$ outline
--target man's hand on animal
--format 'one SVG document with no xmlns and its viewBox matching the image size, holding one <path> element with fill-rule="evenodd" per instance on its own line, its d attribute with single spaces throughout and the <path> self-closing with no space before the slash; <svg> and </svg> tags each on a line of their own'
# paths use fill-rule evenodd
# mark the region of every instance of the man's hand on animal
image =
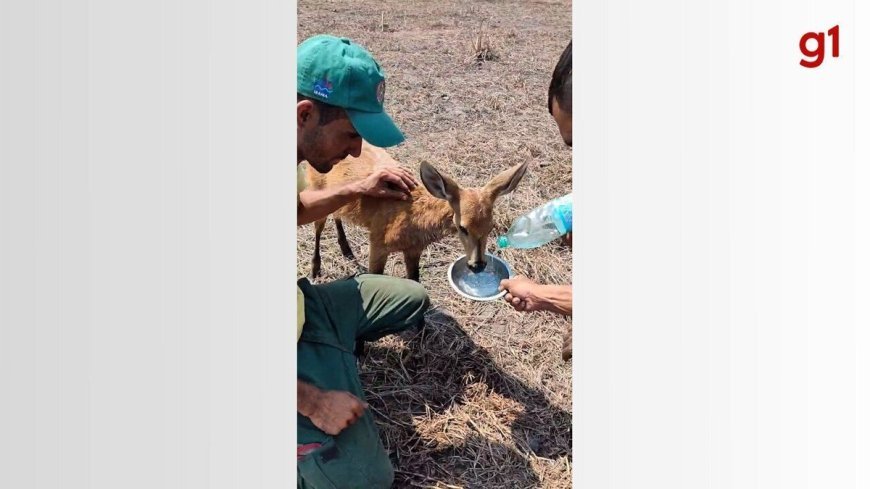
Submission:
<svg viewBox="0 0 870 489">
<path fill-rule="evenodd" d="M 383 198 L 392 198 L 400 200 L 409 200 L 412 190 L 418 186 L 412 175 L 408 170 L 398 167 L 388 167 L 379 169 L 367 177 L 357 182 L 357 192 L 362 195 Z"/>
<path fill-rule="evenodd" d="M 297 208 L 297 224 L 302 225 L 317 221 L 324 218 L 341 207 L 363 195 L 381 198 L 390 198 L 398 200 L 408 200 L 412 191 L 418 185 L 409 171 L 399 167 L 386 167 L 376 171 L 362 179 L 339 185 L 334 185 L 327 188 L 310 188 L 299 192 L 299 202 Z"/>
</svg>

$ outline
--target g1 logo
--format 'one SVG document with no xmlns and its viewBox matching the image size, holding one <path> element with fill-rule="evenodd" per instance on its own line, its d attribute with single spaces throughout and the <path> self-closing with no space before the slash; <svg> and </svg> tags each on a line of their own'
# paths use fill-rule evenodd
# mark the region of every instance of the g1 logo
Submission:
<svg viewBox="0 0 870 489">
<path fill-rule="evenodd" d="M 803 55 L 808 58 L 800 60 L 800 65 L 809 68 L 815 68 L 819 66 L 823 63 L 825 55 L 826 36 L 824 32 L 808 32 L 801 37 L 800 42 L 800 49 Z M 827 31 L 827 35 L 832 38 L 832 50 L 831 55 L 835 58 L 839 57 L 839 25 L 836 25 Z M 811 50 L 808 44 L 814 40 L 815 48 Z"/>
</svg>

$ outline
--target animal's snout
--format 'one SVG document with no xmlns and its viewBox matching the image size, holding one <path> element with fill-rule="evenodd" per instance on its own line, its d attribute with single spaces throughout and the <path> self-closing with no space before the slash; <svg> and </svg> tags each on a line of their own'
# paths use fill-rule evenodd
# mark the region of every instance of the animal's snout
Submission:
<svg viewBox="0 0 870 489">
<path fill-rule="evenodd" d="M 486 262 L 484 261 L 468 261 L 468 264 L 467 262 L 469 268 L 472 272 L 477 273 L 483 270 L 486 266 Z"/>
</svg>

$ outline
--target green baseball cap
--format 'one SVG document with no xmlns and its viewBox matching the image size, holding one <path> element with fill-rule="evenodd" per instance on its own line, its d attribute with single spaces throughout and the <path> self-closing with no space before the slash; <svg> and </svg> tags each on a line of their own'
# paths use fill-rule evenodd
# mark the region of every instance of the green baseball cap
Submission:
<svg viewBox="0 0 870 489">
<path fill-rule="evenodd" d="M 370 144 L 381 147 L 394 146 L 404 141 L 404 136 L 384 110 L 385 76 L 380 67 L 367 50 L 348 39 L 327 35 L 316 35 L 302 42 L 297 48 L 297 93 L 345 109 L 355 129 Z"/>
</svg>

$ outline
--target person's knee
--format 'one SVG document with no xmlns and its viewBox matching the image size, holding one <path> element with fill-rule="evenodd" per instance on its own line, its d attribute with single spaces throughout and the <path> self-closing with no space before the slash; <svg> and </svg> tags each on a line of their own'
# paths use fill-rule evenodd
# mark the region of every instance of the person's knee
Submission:
<svg viewBox="0 0 870 489">
<path fill-rule="evenodd" d="M 395 311 L 399 322 L 395 325 L 401 325 L 401 329 L 418 327 L 422 325 L 425 313 L 428 309 L 430 303 L 428 294 L 423 286 L 418 282 L 406 279 L 395 278 L 391 288 L 393 296 L 393 300 L 396 307 Z"/>
<path fill-rule="evenodd" d="M 373 323 L 369 330 L 362 335 L 362 339 L 369 341 L 379 338 L 386 334 L 397 332 L 409 327 L 415 327 L 420 325 L 429 306 L 429 297 L 423 286 L 415 281 L 401 278 L 379 275 L 363 275 L 356 278 L 363 298 L 364 309 L 372 311 L 367 320 Z"/>
<path fill-rule="evenodd" d="M 407 299 L 412 321 L 418 321 L 422 320 L 424 314 L 429 306 L 429 297 L 424 287 L 418 282 L 407 280 Z"/>
<path fill-rule="evenodd" d="M 378 275 L 374 276 L 367 276 L 366 282 L 372 287 L 379 289 L 389 297 L 388 301 L 394 304 L 405 315 L 417 320 L 422 319 L 423 315 L 429 307 L 429 297 L 425 288 L 418 282 L 411 280 L 402 278 Z"/>
</svg>

